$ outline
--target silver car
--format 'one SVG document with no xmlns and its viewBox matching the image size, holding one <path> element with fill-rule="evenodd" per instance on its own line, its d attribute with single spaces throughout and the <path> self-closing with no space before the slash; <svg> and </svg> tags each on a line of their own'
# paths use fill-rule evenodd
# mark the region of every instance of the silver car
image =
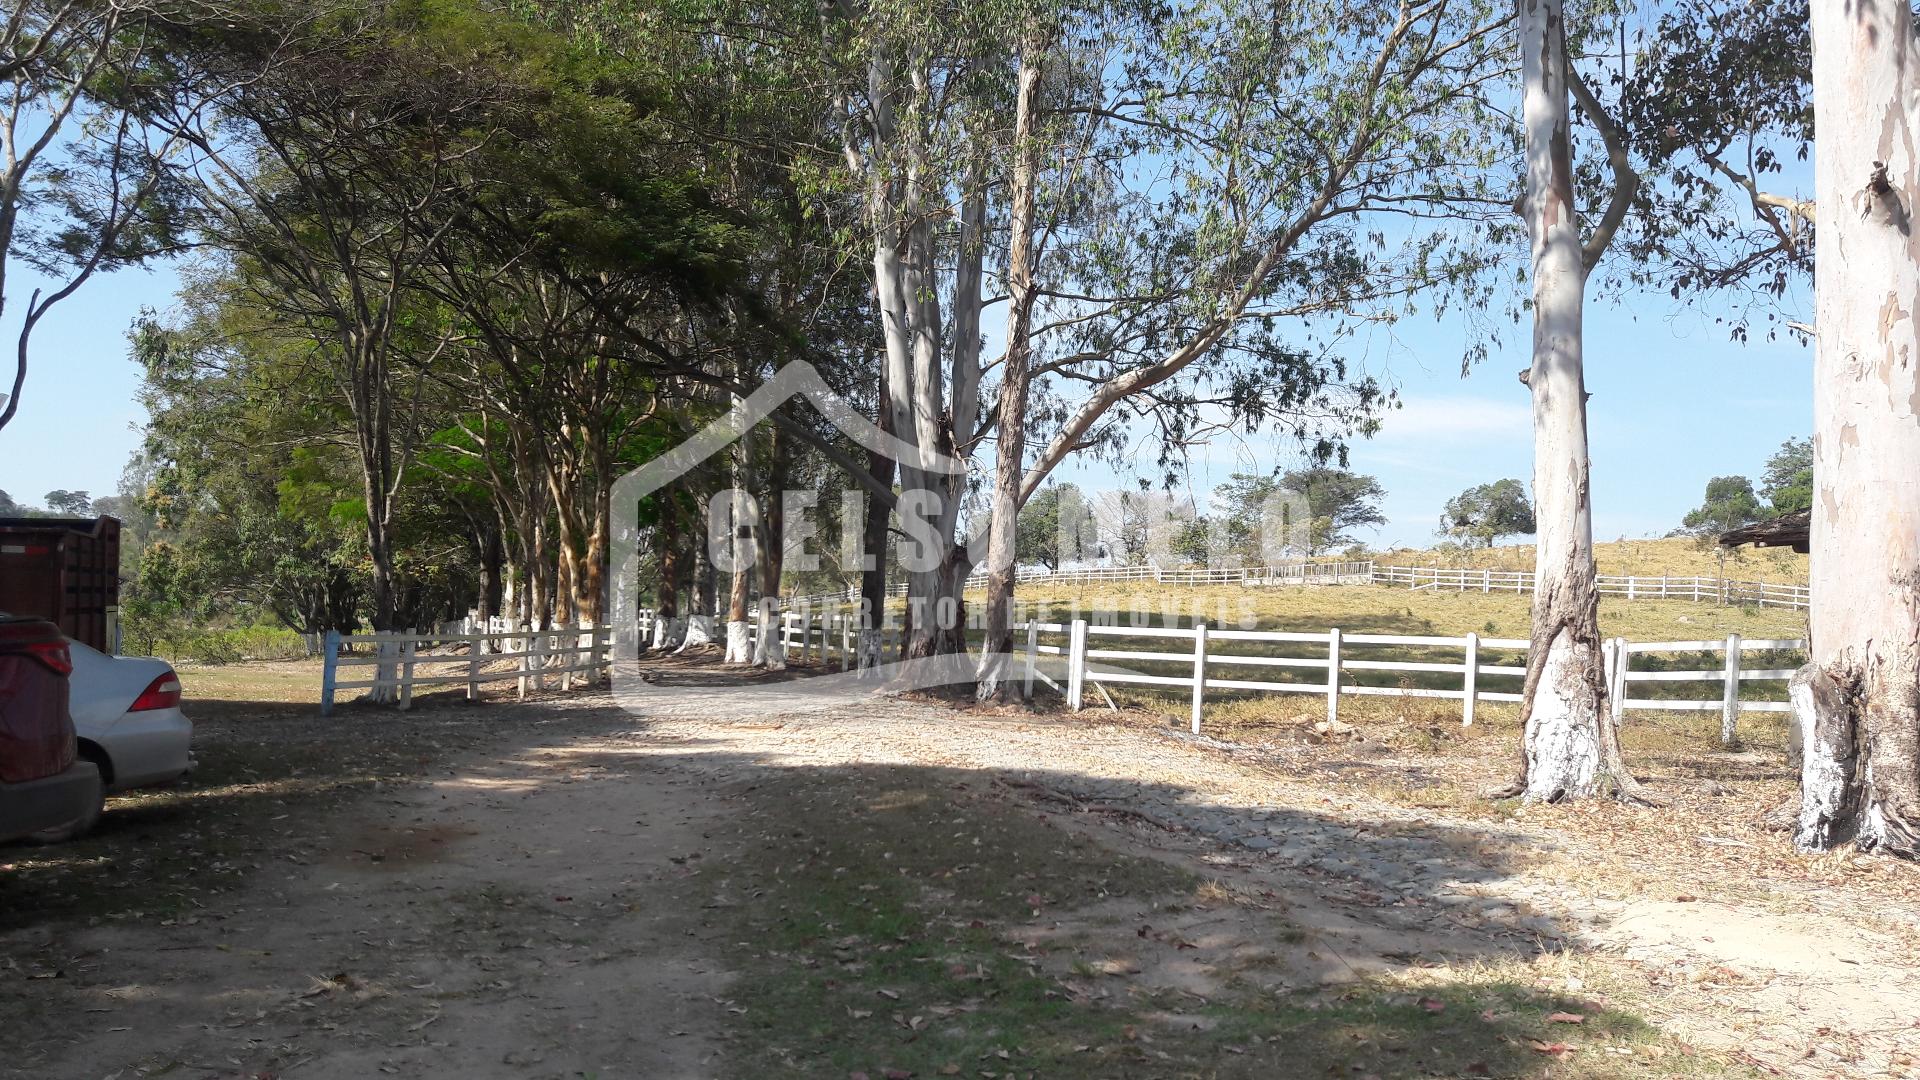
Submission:
<svg viewBox="0 0 1920 1080">
<path fill-rule="evenodd" d="M 102 779 L 101 795 L 81 819 L 34 835 L 39 842 L 58 842 L 79 837 L 92 828 L 103 811 L 105 793 L 170 782 L 184 776 L 195 765 L 191 752 L 192 724 L 181 709 L 182 688 L 178 675 L 167 662 L 159 659 L 110 656 L 77 642 L 69 642 L 72 670 L 69 680 L 70 704 L 80 758 L 95 763 Z"/>
</svg>

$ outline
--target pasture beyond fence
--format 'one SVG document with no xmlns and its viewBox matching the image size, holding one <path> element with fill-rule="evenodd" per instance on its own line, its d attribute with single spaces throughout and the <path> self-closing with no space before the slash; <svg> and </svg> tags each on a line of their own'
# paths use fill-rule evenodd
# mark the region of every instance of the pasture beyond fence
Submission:
<svg viewBox="0 0 1920 1080">
<path fill-rule="evenodd" d="M 1462 724 L 1471 725 L 1479 702 L 1518 702 L 1529 643 L 1524 639 L 1348 633 L 1342 630 L 1294 632 L 1152 625 L 1111 617 L 1016 624 L 1019 679 L 1029 698 L 1041 684 L 1064 696 L 1069 709 L 1082 709 L 1089 686 L 1107 698 L 1108 686 L 1139 686 L 1189 696 L 1190 727 L 1199 734 L 1207 694 L 1288 694 L 1324 696 L 1327 720 L 1337 720 L 1342 695 L 1460 700 Z M 368 690 L 407 708 L 418 688 L 462 686 L 473 700 L 485 685 L 512 682 L 518 693 L 596 683 L 612 669 L 612 628 L 502 629 L 498 619 L 483 632 L 455 623 L 437 633 L 328 634 L 323 646 L 322 715 L 329 714 L 340 691 Z M 1790 712 L 1783 684 L 1794 672 L 1803 640 L 1743 639 L 1737 633 L 1722 640 L 1631 642 L 1619 637 L 1604 642 L 1605 674 L 1616 719 L 1631 711 L 1719 711 L 1724 741 L 1732 742 L 1740 712 Z M 791 598 L 775 623 L 785 657 L 847 670 L 854 664 L 859 623 L 845 596 Z M 1450 591 L 1527 591 L 1531 573 L 1423 569 L 1340 563 L 1265 568 L 1254 580 L 1334 581 L 1359 577 L 1389 585 Z M 1804 606 L 1804 588 L 1679 576 L 1602 578 L 1602 591 L 1609 595 Z M 1070 571 L 1036 580 L 1133 581 L 1185 584 L 1215 583 L 1242 570 L 1159 572 L 1148 566 Z M 341 680 L 341 669 L 372 667 L 372 678 Z M 637 631 L 649 641 L 654 614 L 643 610 Z M 1710 696 L 1689 696 L 1687 684 L 1714 684 Z M 1778 693 L 1762 697 L 1756 684 L 1773 684 Z M 1748 665 L 1749 653 L 1776 654 Z M 1323 572 L 1299 573 L 1301 566 L 1331 567 Z"/>
<path fill-rule="evenodd" d="M 1088 688 L 1132 685 L 1185 693 L 1190 697 L 1189 727 L 1199 735 L 1208 692 L 1323 696 L 1327 721 L 1337 721 L 1341 696 L 1459 700 L 1463 725 L 1471 725 L 1479 702 L 1520 702 L 1519 689 L 1491 689 L 1484 680 L 1523 681 L 1530 643 L 1524 639 L 1347 633 L 1337 627 L 1324 632 L 1293 632 L 1142 625 L 1078 618 L 1066 623 L 1030 621 L 1015 624 L 1018 676 L 1029 699 L 1041 684 L 1064 696 L 1069 710 L 1081 710 Z M 1617 720 L 1634 711 L 1718 711 L 1722 716 L 1722 741 L 1733 743 L 1740 712 L 1789 712 L 1784 685 L 1797 667 L 1806 642 L 1799 639 L 1745 639 L 1736 633 L 1723 639 L 1651 642 L 1612 638 L 1602 644 L 1611 707 Z M 857 613 L 831 608 L 815 612 L 810 606 L 780 614 L 777 628 L 785 657 L 845 670 L 853 667 L 859 623 Z M 1757 683 L 1773 684 L 1778 696 L 1747 695 L 1742 689 Z M 1686 684 L 1714 684 L 1706 697 L 1685 696 Z M 1745 663 L 1747 653 L 1777 665 L 1762 667 Z M 1629 694 L 1642 686 L 1652 688 L 1636 697 Z M 643 613 L 642 626 L 651 625 L 651 613 Z"/>
<path fill-rule="evenodd" d="M 1300 562 L 1254 567 L 1203 568 L 1161 568 L 1149 564 L 1048 570 L 1019 569 L 1016 576 L 1018 583 L 1063 585 L 1137 582 L 1177 586 L 1381 585 L 1418 591 L 1531 593 L 1535 588 L 1535 573 L 1526 571 L 1381 565 L 1370 561 Z M 1665 599 L 1807 610 L 1809 606 L 1809 586 L 1697 576 L 1597 575 L 1596 582 L 1599 594 L 1633 600 Z M 858 600 L 857 590 L 782 599 L 784 607 Z M 967 590 L 985 589 L 986 575 L 974 574 L 966 580 Z M 903 581 L 889 586 L 889 597 L 905 596 L 907 586 Z"/>
</svg>

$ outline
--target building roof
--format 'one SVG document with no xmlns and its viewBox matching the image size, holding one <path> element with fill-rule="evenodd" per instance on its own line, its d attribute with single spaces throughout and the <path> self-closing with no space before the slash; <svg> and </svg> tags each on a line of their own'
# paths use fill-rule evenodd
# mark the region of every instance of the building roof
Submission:
<svg viewBox="0 0 1920 1080">
<path fill-rule="evenodd" d="M 1774 518 L 1749 524 L 1722 533 L 1717 542 L 1729 548 L 1751 543 L 1757 547 L 1790 547 L 1796 552 L 1807 553 L 1809 549 L 1810 511 L 1803 510 L 1787 513 Z"/>
</svg>

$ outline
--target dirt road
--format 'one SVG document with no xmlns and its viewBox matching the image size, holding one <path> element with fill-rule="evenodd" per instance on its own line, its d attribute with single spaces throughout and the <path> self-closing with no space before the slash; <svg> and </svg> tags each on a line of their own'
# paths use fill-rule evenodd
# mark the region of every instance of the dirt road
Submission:
<svg viewBox="0 0 1920 1080">
<path fill-rule="evenodd" d="M 1581 843 L 1540 825 L 1459 821 L 1292 781 L 1264 760 L 1173 736 L 1076 720 L 957 713 L 937 705 L 851 696 L 833 702 L 757 697 L 742 685 L 668 667 L 665 693 L 644 718 L 624 713 L 602 694 L 499 709 L 499 736 L 412 784 L 385 785 L 306 821 L 272 821 L 308 842 L 250 868 L 241 887 L 163 919 L 44 920 L 7 936 L 6 1077 L 700 1077 L 750 1075 L 739 1062 L 771 1059 L 796 1074 L 846 1076 L 821 1016 L 775 1013 L 742 961 L 807 975 L 800 997 L 855 987 L 868 960 L 851 936 L 807 956 L 764 943 L 800 918 L 824 922 L 795 940 L 827 939 L 866 918 L 859 892 L 845 913 L 814 913 L 819 884 L 863 867 L 825 864 L 864 855 L 883 867 L 861 891 L 924 872 L 941 911 L 959 912 L 967 892 L 951 882 L 995 861 L 975 821 L 1029 822 L 1039 867 L 1083 842 L 1134 869 L 1098 871 L 1073 903 L 1031 866 L 985 888 L 1018 914 L 1007 926 L 959 920 L 1017 949 L 1044 1000 L 1145 1002 L 1139 1015 L 1180 1029 L 1174 1051 L 1220 1075 L 1275 1075 L 1241 1056 L 1299 1017 L 1266 1012 L 1203 1044 L 1220 1020 L 1192 1011 L 1254 996 L 1310 994 L 1377 976 L 1500 991 L 1525 1031 L 1487 1007 L 1484 1031 L 1444 1033 L 1509 1046 L 1528 1067 L 1562 995 L 1630 994 L 1651 1025 L 1645 1037 L 1539 1059 L 1558 1076 L 1662 1076 L 1671 1045 L 1717 1047 L 1719 1075 L 1746 1075 L 1742 1062 L 1799 1076 L 1900 1076 L 1918 1030 L 1910 939 L 1824 923 L 1810 913 L 1600 894 L 1570 877 Z M 847 855 L 820 840 L 853 814 L 879 813 L 914 791 L 946 792 L 926 818 Z M 1113 1066 L 1091 1065 L 1074 1075 L 1173 1075 L 1140 1047 L 1129 1023 Z M 904 1045 L 919 1045 L 923 1019 L 981 1008 L 978 998 L 896 1014 Z M 820 1015 L 861 1024 L 901 995 L 885 987 Z M 1167 881 L 1139 885 L 1149 864 L 1205 882 L 1196 894 L 1166 903 Z M 1434 1069 L 1387 1045 L 1379 1075 L 1428 1075 Z M 1447 1003 L 1431 989 L 1388 1004 L 1422 1017 Z M 1523 1075 L 1489 1068 L 1466 1048 L 1455 1067 L 1485 1075 Z M 1105 1053 L 1075 1028 L 1059 1052 Z M 1004 1074 L 988 1049 L 965 1075 Z M 914 870 L 907 848 L 918 842 L 930 861 Z M 828 786 L 796 790 L 799 775 Z"/>
<path fill-rule="evenodd" d="M 376 795 L 312 825 L 330 838 L 330 855 L 307 866 L 288 861 L 263 868 L 227 909 L 197 912 L 162 924 L 113 924 L 18 935 L 12 945 L 30 953 L 29 986 L 63 989 L 27 1029 L 9 1022 L 9 1039 L 24 1039 L 0 1064 L 6 1075 L 40 1077 L 169 1075 L 361 1078 L 370 1076 L 711 1077 L 728 975 L 717 958 L 690 863 L 713 855 L 705 835 L 728 808 L 714 784 L 636 755 L 632 739 L 585 736 L 553 739 L 491 760 L 469 761 L 420 786 Z"/>
</svg>

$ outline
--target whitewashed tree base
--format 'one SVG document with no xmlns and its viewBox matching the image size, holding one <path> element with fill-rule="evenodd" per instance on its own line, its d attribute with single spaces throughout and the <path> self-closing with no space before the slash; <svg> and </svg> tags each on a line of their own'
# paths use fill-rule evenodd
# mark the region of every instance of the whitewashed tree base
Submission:
<svg viewBox="0 0 1920 1080">
<path fill-rule="evenodd" d="M 1527 772 L 1522 798 L 1526 802 L 1550 802 L 1593 796 L 1601 769 L 1602 749 L 1600 726 L 1605 717 L 1585 680 L 1598 674 L 1590 672 L 1570 634 L 1563 630 L 1549 648 L 1523 737 Z"/>
<path fill-rule="evenodd" d="M 983 702 L 995 700 L 1006 685 L 1010 690 L 1013 666 L 1011 653 L 988 652 L 982 654 L 975 676 L 976 680 L 975 694 L 976 700 Z"/>
<path fill-rule="evenodd" d="M 675 651 L 676 655 L 689 649 L 716 643 L 716 629 L 714 616 L 696 615 L 688 618 L 685 625 L 683 639 Z"/>
<path fill-rule="evenodd" d="M 723 662 L 730 664 L 750 664 L 753 660 L 751 638 L 751 624 L 745 620 L 728 620 L 725 630 L 725 649 Z"/>
<path fill-rule="evenodd" d="M 786 669 L 785 643 L 780 638 L 781 623 L 779 616 L 770 605 L 763 605 L 758 615 L 758 628 L 754 648 L 754 664 L 769 670 L 777 671 Z"/>
</svg>

